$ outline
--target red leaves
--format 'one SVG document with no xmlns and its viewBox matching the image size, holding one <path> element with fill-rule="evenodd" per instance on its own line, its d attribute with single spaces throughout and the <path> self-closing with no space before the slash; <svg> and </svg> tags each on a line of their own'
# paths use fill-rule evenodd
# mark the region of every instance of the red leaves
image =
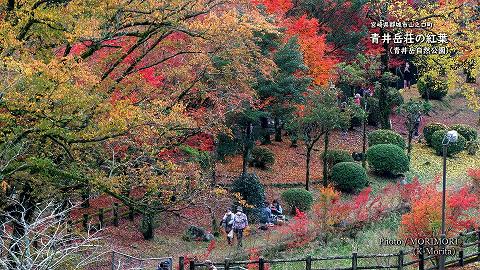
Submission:
<svg viewBox="0 0 480 270">
<path fill-rule="evenodd" d="M 308 69 L 309 74 L 317 85 L 325 85 L 331 77 L 334 66 L 337 62 L 336 59 L 328 57 L 325 55 L 329 47 L 326 42 L 325 35 L 318 33 L 328 31 L 328 29 L 321 29 L 318 20 L 314 18 L 309 19 L 306 14 L 298 18 L 286 18 L 285 13 L 294 6 L 290 0 L 252 0 L 254 4 L 261 4 L 265 6 L 268 13 L 276 14 L 280 21 L 279 26 L 286 28 L 286 41 L 292 37 L 297 36 L 300 47 L 304 57 L 304 61 Z"/>
<path fill-rule="evenodd" d="M 255 248 L 251 248 L 250 250 L 249 248 L 249 261 L 258 261 L 260 257 L 259 254 L 260 254 L 259 250 Z M 258 270 L 259 268 L 258 263 L 251 263 L 247 265 L 247 269 L 250 270 Z M 270 266 L 269 264 L 265 264 L 265 270 L 270 270 Z"/>
<path fill-rule="evenodd" d="M 252 3 L 256 5 L 261 5 L 265 6 L 267 12 L 272 14 L 285 15 L 285 13 L 293 7 L 293 4 L 291 0 L 252 0 Z"/>
<path fill-rule="evenodd" d="M 317 34 L 320 30 L 318 20 L 314 19 L 308 19 L 306 15 L 304 15 L 298 19 L 288 20 L 285 23 L 287 30 L 287 34 L 289 37 L 298 36 L 300 46 L 304 56 L 304 60 L 309 69 L 309 74 L 313 79 L 315 84 L 320 85 L 325 85 L 331 77 L 331 73 L 337 61 L 336 60 L 325 55 L 329 47 L 326 43 L 325 35 Z"/>
<path fill-rule="evenodd" d="M 164 85 L 164 76 L 163 76 L 159 74 L 155 74 L 155 69 L 152 67 L 145 69 L 140 71 L 139 73 L 142 74 L 143 78 L 147 81 L 146 82 L 155 87 L 160 87 Z"/>
<path fill-rule="evenodd" d="M 437 180 L 424 187 L 417 193 L 419 195 L 411 197 L 411 212 L 403 215 L 401 223 L 401 234 L 405 237 L 415 238 L 436 237 L 440 235 L 442 192 L 436 189 L 436 183 L 439 181 Z M 478 197 L 470 192 L 469 187 L 464 187 L 459 190 L 447 190 L 447 206 L 446 213 L 447 235 L 453 235 L 470 228 L 478 223 L 479 206 Z"/>
<path fill-rule="evenodd" d="M 468 169 L 467 173 L 472 179 L 476 181 L 480 181 L 480 168 L 477 169 L 471 168 L 469 169 Z"/>
<path fill-rule="evenodd" d="M 283 226 L 278 229 L 282 234 L 286 234 L 291 235 L 293 240 L 287 244 L 287 248 L 294 248 L 302 246 L 312 240 L 313 237 L 315 237 L 315 233 L 309 229 L 310 225 L 310 221 L 306 214 L 298 209 L 296 209 L 296 214 L 292 220 L 291 220 Z"/>
</svg>

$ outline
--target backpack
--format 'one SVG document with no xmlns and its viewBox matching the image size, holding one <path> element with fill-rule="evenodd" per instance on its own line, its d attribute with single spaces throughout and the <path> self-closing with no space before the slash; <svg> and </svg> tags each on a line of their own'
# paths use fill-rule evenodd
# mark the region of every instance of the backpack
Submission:
<svg viewBox="0 0 480 270">
<path fill-rule="evenodd" d="M 232 226 L 231 222 L 233 218 L 234 220 L 234 215 L 233 213 L 229 215 L 228 214 L 225 220 L 225 225 L 226 227 L 230 227 Z"/>
<path fill-rule="evenodd" d="M 246 216 L 245 214 L 237 215 L 237 213 L 234 217 L 234 222 L 233 227 L 236 229 L 243 229 L 245 228 L 247 224 Z"/>
</svg>

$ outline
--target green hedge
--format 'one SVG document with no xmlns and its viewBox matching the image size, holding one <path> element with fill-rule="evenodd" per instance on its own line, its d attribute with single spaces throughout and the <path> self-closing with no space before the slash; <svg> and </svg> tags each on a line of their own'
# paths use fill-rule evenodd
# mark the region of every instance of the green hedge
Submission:
<svg viewBox="0 0 480 270">
<path fill-rule="evenodd" d="M 471 155 L 476 155 L 476 154 L 480 148 L 480 144 L 479 140 L 474 140 L 472 141 L 467 141 L 466 144 L 466 149 L 468 154 Z"/>
<path fill-rule="evenodd" d="M 370 168 L 375 171 L 379 173 L 394 175 L 400 174 L 405 172 L 409 170 L 409 160 L 403 149 L 396 145 L 392 144 L 380 144 L 370 147 L 367 151 L 367 160 Z"/>
<path fill-rule="evenodd" d="M 447 130 L 447 126 L 443 124 L 439 123 L 429 123 L 424 127 L 423 132 L 425 140 L 428 145 L 431 145 L 431 142 L 433 133 L 439 130 Z"/>
<path fill-rule="evenodd" d="M 444 138 L 448 131 L 446 130 L 439 130 L 435 132 L 434 132 L 432 136 L 432 146 L 435 150 L 438 156 L 439 155 L 443 155 L 443 142 Z M 450 143 L 447 148 L 447 155 L 450 156 L 454 155 L 464 150 L 465 148 L 466 143 L 466 139 L 460 134 L 459 133 L 457 142 L 453 143 Z"/>
<path fill-rule="evenodd" d="M 449 126 L 449 130 L 455 130 L 461 135 L 468 141 L 473 141 L 477 139 L 478 135 L 477 129 L 471 126 L 463 124 L 457 124 L 450 127 Z"/>
<path fill-rule="evenodd" d="M 367 185 L 367 175 L 365 169 L 360 165 L 354 162 L 341 162 L 333 166 L 331 179 L 335 186 L 339 189 L 344 192 L 352 192 L 361 189 Z"/>
<path fill-rule="evenodd" d="M 288 207 L 290 211 L 290 212 L 293 216 L 295 213 L 295 209 L 297 208 L 301 211 L 309 211 L 313 203 L 313 197 L 312 193 L 304 189 L 298 188 L 293 188 L 295 189 L 291 189 L 284 191 L 281 195 L 282 199 Z"/>
<path fill-rule="evenodd" d="M 406 144 L 404 138 L 399 134 L 391 130 L 384 129 L 380 129 L 369 133 L 368 136 L 368 144 L 369 146 L 373 146 L 379 144 L 394 144 L 398 146 L 403 149 L 407 148 L 406 147 Z"/>
<path fill-rule="evenodd" d="M 417 86 L 420 94 L 424 99 L 429 99 L 440 100 L 447 95 L 448 91 L 448 83 L 446 79 L 442 78 L 436 78 L 432 76 L 427 74 L 419 78 L 417 82 Z"/>
<path fill-rule="evenodd" d="M 274 164 L 275 160 L 274 154 L 270 149 L 263 147 L 254 147 L 252 150 L 252 157 L 250 161 L 250 165 L 256 167 L 264 169 Z"/>
</svg>

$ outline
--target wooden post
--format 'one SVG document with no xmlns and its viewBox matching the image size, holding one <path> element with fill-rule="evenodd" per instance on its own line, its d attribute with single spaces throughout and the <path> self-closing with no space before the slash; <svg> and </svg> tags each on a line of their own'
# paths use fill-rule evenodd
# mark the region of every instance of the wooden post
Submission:
<svg viewBox="0 0 480 270">
<path fill-rule="evenodd" d="M 460 266 L 464 266 L 464 245 L 463 241 L 464 237 L 463 233 L 460 233 L 459 237 L 460 237 L 459 254 L 459 264 Z"/>
<path fill-rule="evenodd" d="M 311 269 L 312 265 L 312 258 L 310 255 L 306 257 L 306 270 L 311 270 L 312 268 Z"/>
<path fill-rule="evenodd" d="M 260 257 L 259 260 L 259 270 L 265 270 L 265 262 L 263 257 Z"/>
<path fill-rule="evenodd" d="M 129 207 L 129 220 L 132 221 L 134 220 L 134 209 L 133 207 Z"/>
<path fill-rule="evenodd" d="M 401 270 L 403 269 L 404 259 L 404 251 L 402 250 L 401 249 L 398 255 L 398 268 L 396 269 Z"/>
<path fill-rule="evenodd" d="M 353 252 L 352 255 L 352 270 L 357 270 L 358 264 L 358 256 L 357 252 Z"/>
<path fill-rule="evenodd" d="M 225 261 L 225 265 L 224 269 L 227 270 L 231 269 L 230 268 L 230 263 L 229 258 L 226 258 Z"/>
<path fill-rule="evenodd" d="M 418 252 L 419 260 L 419 268 L 417 269 L 421 270 L 425 270 L 424 253 L 424 247 L 423 245 L 419 245 L 419 254 Z"/>
<path fill-rule="evenodd" d="M 116 202 L 114 202 L 113 207 L 113 225 L 116 227 L 118 227 L 119 223 L 119 204 Z"/>
<path fill-rule="evenodd" d="M 99 228 L 100 229 L 104 227 L 104 208 L 100 208 L 98 212 Z"/>
<path fill-rule="evenodd" d="M 184 267 L 185 259 L 182 255 L 180 258 L 179 256 L 179 265 L 178 269 L 180 270 L 184 270 Z"/>
<path fill-rule="evenodd" d="M 114 270 L 115 270 L 116 266 L 115 268 L 115 251 L 112 251 L 111 262 L 111 269 Z"/>
<path fill-rule="evenodd" d="M 189 262 L 189 270 L 195 270 L 195 260 L 194 262 L 193 260 Z"/>
<path fill-rule="evenodd" d="M 88 213 L 84 213 L 83 215 L 82 224 L 85 231 L 89 231 L 88 230 L 89 214 Z"/>
</svg>

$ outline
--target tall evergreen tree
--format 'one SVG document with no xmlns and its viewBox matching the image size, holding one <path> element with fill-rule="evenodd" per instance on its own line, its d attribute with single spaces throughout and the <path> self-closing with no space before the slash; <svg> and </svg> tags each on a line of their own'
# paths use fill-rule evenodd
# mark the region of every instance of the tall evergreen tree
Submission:
<svg viewBox="0 0 480 270">
<path fill-rule="evenodd" d="M 263 109 L 274 119 L 275 127 L 275 141 L 281 141 L 281 131 L 285 122 L 291 117 L 295 109 L 295 104 L 303 103 L 304 94 L 307 90 L 312 80 L 303 74 L 307 69 L 303 61 L 303 57 L 300 51 L 300 47 L 295 37 L 290 39 L 275 52 L 273 58 L 277 68 L 270 76 L 260 75 L 256 87 L 260 99 L 264 101 L 266 105 Z M 270 136 L 267 131 L 265 137 L 265 142 L 269 142 Z"/>
</svg>

